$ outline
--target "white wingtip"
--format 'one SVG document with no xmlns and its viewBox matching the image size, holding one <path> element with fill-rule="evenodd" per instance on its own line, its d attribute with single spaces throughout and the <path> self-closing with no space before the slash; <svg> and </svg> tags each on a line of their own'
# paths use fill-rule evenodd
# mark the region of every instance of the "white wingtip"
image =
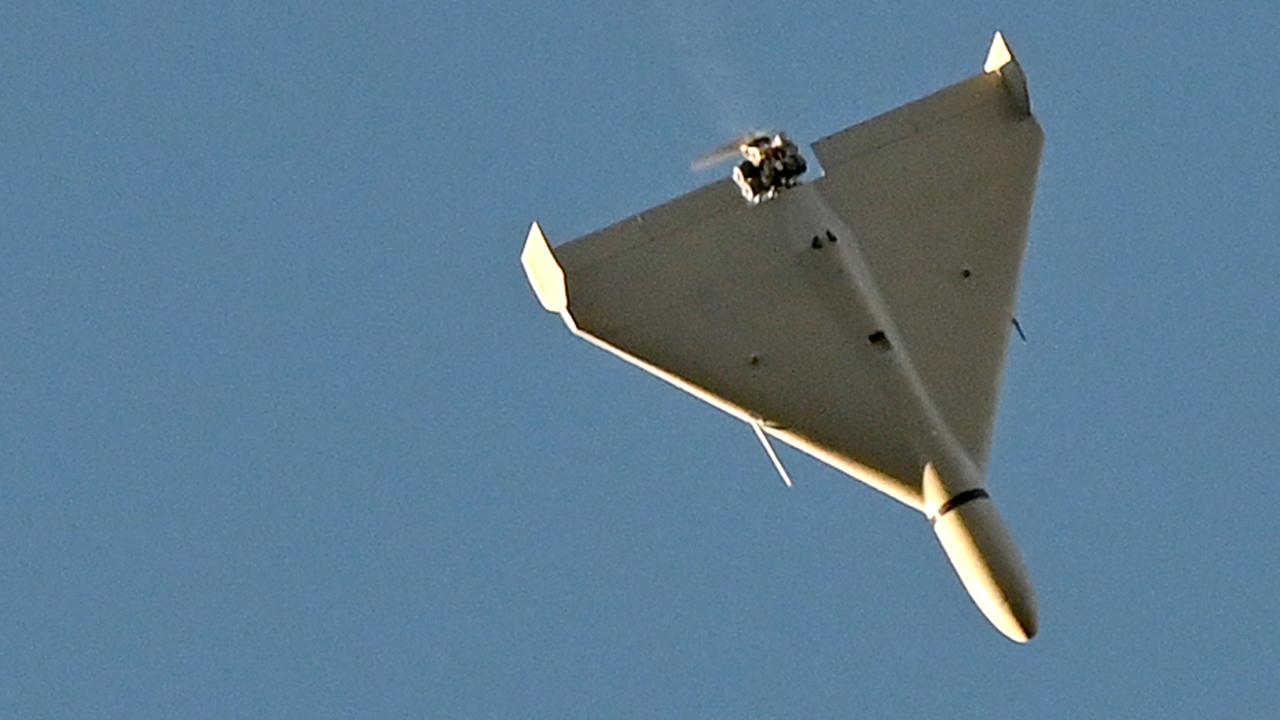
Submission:
<svg viewBox="0 0 1280 720">
<path fill-rule="evenodd" d="M 994 35 L 984 66 L 984 73 L 998 75 L 1017 107 L 1026 115 L 1031 115 L 1030 101 L 1025 76 L 1017 59 L 1008 45 L 1002 33 L 997 31 Z"/>
<path fill-rule="evenodd" d="M 992 40 L 985 63 L 983 67 L 984 72 L 989 74 L 998 71 L 1013 60 L 1012 54 L 1001 32 L 996 31 Z"/>
<path fill-rule="evenodd" d="M 538 223 L 533 222 L 520 258 L 529 282 L 542 306 L 550 312 L 563 314 L 567 307 L 567 295 L 564 273 Z"/>
</svg>

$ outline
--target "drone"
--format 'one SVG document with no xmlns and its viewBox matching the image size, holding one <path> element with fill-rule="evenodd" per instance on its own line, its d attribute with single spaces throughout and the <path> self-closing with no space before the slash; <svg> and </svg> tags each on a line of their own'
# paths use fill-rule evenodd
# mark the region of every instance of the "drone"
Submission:
<svg viewBox="0 0 1280 720">
<path fill-rule="evenodd" d="M 1001 634 L 1020 644 L 1038 633 L 1037 603 L 1029 572 L 987 485 L 997 408 L 1044 137 L 1031 108 L 1024 73 L 1000 34 L 995 33 L 983 71 L 923 98 L 818 140 L 810 147 L 824 174 L 801 184 L 807 164 L 796 145 L 781 132 L 751 132 L 695 163 L 695 167 L 740 156 L 731 176 L 553 248 L 537 221 L 530 228 L 520 260 L 537 299 L 577 336 L 742 421 L 752 429 L 786 486 L 794 485 L 771 443 L 775 439 L 841 471 L 923 515 L 975 606 Z"/>
</svg>

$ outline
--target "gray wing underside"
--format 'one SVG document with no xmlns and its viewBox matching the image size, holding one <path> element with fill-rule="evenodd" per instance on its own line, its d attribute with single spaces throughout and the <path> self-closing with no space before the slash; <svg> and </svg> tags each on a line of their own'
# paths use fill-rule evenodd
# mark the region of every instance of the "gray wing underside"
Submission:
<svg viewBox="0 0 1280 720">
<path fill-rule="evenodd" d="M 905 349 L 947 425 L 977 468 L 985 473 L 1025 247 L 1044 134 L 1033 116 L 1024 111 L 999 75 L 983 74 L 814 144 L 814 151 L 824 165 L 827 202 L 853 229 L 882 296 L 893 314 Z"/>
<path fill-rule="evenodd" d="M 955 439 L 976 469 L 985 470 L 1042 140 L 1036 120 L 1021 110 L 999 75 L 980 75 L 814 144 L 826 176 L 753 208 L 743 203 L 731 181 L 718 182 L 550 251 L 536 224 L 526 247 L 525 266 L 545 306 L 561 313 L 571 328 L 589 340 L 744 419 L 760 421 L 771 434 L 919 508 L 921 468 L 936 456 L 939 430 Z M 923 412 L 917 398 L 921 386 L 934 412 Z"/>
</svg>

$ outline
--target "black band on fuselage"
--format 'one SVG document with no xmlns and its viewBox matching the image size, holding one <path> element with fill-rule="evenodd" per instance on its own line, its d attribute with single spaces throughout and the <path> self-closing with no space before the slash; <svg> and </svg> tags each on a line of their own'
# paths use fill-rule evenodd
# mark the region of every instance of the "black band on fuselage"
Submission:
<svg viewBox="0 0 1280 720">
<path fill-rule="evenodd" d="M 979 488 L 975 488 L 959 493 L 952 497 L 941 506 L 939 508 L 932 520 L 934 521 L 960 506 L 977 499 L 984 498 L 989 498 L 989 494 L 985 489 Z"/>
</svg>

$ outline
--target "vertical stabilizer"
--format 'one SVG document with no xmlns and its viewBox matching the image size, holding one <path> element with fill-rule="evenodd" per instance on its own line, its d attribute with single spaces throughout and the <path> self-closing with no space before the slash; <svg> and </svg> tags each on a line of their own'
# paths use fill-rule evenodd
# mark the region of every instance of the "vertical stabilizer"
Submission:
<svg viewBox="0 0 1280 720">
<path fill-rule="evenodd" d="M 531 226 L 520 258 L 527 277 L 538 299 L 545 309 L 554 313 L 563 313 L 567 308 L 567 296 L 564 273 L 538 223 L 534 222 Z"/>
<path fill-rule="evenodd" d="M 999 75 L 1015 103 L 1027 116 L 1031 114 L 1029 95 L 1024 74 L 1021 67 L 1001 32 L 997 31 L 994 35 L 983 69 L 985 73 Z"/>
</svg>

